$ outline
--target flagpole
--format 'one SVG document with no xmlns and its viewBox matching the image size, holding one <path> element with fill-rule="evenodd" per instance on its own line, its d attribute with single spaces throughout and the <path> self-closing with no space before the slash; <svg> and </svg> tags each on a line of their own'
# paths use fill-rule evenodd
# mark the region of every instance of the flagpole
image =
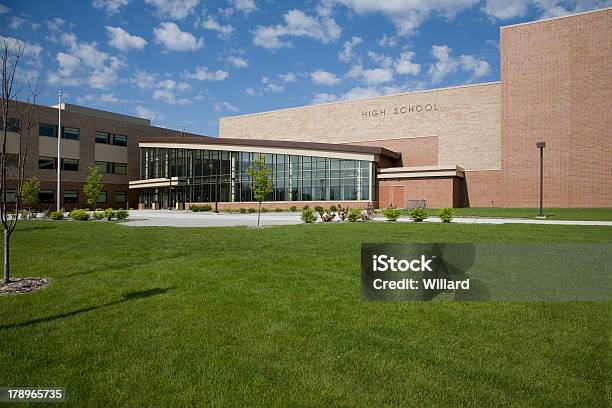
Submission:
<svg viewBox="0 0 612 408">
<path fill-rule="evenodd" d="M 57 165 L 56 163 L 57 171 L 57 200 L 56 198 L 57 204 L 57 211 L 61 210 L 60 209 L 60 199 L 61 195 L 60 190 L 60 185 L 61 163 L 61 148 L 60 150 L 61 142 L 62 129 L 61 122 L 61 111 L 62 109 L 61 104 L 61 100 L 62 94 L 59 90 L 59 95 L 58 100 L 59 98 L 58 111 L 58 120 L 57 143 Z"/>
</svg>

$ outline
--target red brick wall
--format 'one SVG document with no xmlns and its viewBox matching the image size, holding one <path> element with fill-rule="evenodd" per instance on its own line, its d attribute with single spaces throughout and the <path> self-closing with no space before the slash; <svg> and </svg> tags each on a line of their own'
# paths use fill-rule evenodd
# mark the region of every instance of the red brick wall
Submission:
<svg viewBox="0 0 612 408">
<path fill-rule="evenodd" d="M 536 207 L 539 203 L 539 153 L 535 142 L 545 141 L 544 160 L 544 205 L 550 207 L 612 207 L 612 77 L 609 72 L 612 61 L 612 10 L 601 11 L 536 23 L 503 28 L 501 34 L 502 158 L 500 205 L 511 207 Z"/>
<path fill-rule="evenodd" d="M 294 206 L 300 211 L 305 206 L 309 206 L 312 210 L 317 206 L 328 208 L 332 205 L 353 208 L 367 208 L 369 203 L 373 208 L 378 208 L 378 202 L 358 201 L 293 201 L 289 202 L 262 202 L 262 208 L 274 210 L 274 209 L 278 208 L 286 210 Z M 235 202 L 231 203 L 225 202 L 218 202 L 218 210 L 225 210 L 229 209 L 236 210 L 241 209 L 258 208 L 259 203 L 255 202 Z M 189 209 L 189 205 L 200 205 L 207 204 L 211 205 L 214 210 L 215 202 L 210 203 L 192 203 L 186 205 L 186 209 Z"/>
<path fill-rule="evenodd" d="M 396 166 L 410 167 L 436 165 L 438 164 L 438 136 L 431 136 L 429 137 L 407 138 L 369 141 L 365 142 L 352 142 L 348 144 L 374 146 L 383 147 L 402 154 L 401 162 L 396 164 Z"/>
<path fill-rule="evenodd" d="M 464 179 L 461 180 L 460 189 L 460 207 L 499 207 L 503 205 L 500 199 L 501 183 L 501 170 L 486 170 L 484 171 L 464 171 Z"/>
<path fill-rule="evenodd" d="M 425 199 L 429 208 L 434 208 L 457 207 L 460 203 L 459 199 L 460 195 L 460 179 L 455 177 L 442 177 L 440 178 L 415 178 L 395 180 L 379 180 L 379 192 L 380 208 L 394 207 L 399 208 L 404 208 L 407 200 Z"/>
</svg>

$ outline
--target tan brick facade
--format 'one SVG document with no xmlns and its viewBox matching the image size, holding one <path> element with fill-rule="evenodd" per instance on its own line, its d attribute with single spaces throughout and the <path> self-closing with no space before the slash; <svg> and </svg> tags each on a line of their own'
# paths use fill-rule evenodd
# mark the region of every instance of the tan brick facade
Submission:
<svg viewBox="0 0 612 408">
<path fill-rule="evenodd" d="M 612 9 L 534 23 L 501 28 L 502 160 L 501 196 L 503 207 L 537 207 L 539 202 L 539 153 L 535 142 L 545 141 L 544 158 L 544 205 L 551 207 L 612 207 L 612 77 L 609 72 L 612 61 Z"/>
<path fill-rule="evenodd" d="M 438 139 L 435 135 L 431 137 L 411 138 L 380 140 L 376 140 L 360 142 L 353 142 L 349 144 L 383 147 L 401 154 L 401 160 L 393 165 L 409 167 L 418 166 L 433 166 L 438 164 Z"/>
</svg>

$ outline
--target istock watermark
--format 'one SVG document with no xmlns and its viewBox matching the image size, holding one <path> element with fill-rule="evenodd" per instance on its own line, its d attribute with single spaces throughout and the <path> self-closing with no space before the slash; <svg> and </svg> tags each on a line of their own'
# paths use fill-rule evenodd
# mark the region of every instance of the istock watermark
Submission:
<svg viewBox="0 0 612 408">
<path fill-rule="evenodd" d="M 419 244 L 373 244 L 361 244 L 361 279 L 362 297 L 366 300 L 465 300 L 570 301 L 611 301 L 611 286 L 612 244 L 447 244 L 443 243 Z"/>
</svg>

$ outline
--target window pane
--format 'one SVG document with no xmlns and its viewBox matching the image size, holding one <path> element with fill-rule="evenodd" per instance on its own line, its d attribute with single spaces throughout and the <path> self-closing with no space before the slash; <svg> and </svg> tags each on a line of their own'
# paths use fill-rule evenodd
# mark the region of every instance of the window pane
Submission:
<svg viewBox="0 0 612 408">
<path fill-rule="evenodd" d="M 62 159 L 62 168 L 63 170 L 72 171 L 78 171 L 78 168 L 79 160 L 75 159 Z"/>
<path fill-rule="evenodd" d="M 79 140 L 79 129 L 75 128 L 65 127 L 63 127 L 63 133 L 62 137 L 66 139 L 75 140 Z"/>
<path fill-rule="evenodd" d="M 110 136 L 108 133 L 100 132 L 96 132 L 95 137 L 95 142 L 98 143 L 106 144 L 110 143 Z"/>
<path fill-rule="evenodd" d="M 39 135 L 41 136 L 56 137 L 56 128 L 58 128 L 54 125 L 44 123 L 40 123 L 39 126 Z"/>
<path fill-rule="evenodd" d="M 7 131 L 12 132 L 18 132 L 19 130 L 19 121 L 15 118 L 8 118 L 7 123 L 8 123 L 7 127 Z M 2 129 L 4 128 L 0 122 L 0 129 Z"/>
<path fill-rule="evenodd" d="M 41 203 L 53 203 L 54 201 L 54 197 L 55 195 L 53 190 L 40 190 L 38 194 L 38 202 Z"/>
<path fill-rule="evenodd" d="M 121 146 L 127 146 L 127 136 L 123 135 L 119 135 L 115 134 L 114 137 L 113 144 Z"/>
<path fill-rule="evenodd" d="M 78 191 L 70 190 L 66 190 L 68 191 L 64 191 L 63 195 L 65 204 L 66 203 L 78 203 Z"/>
<path fill-rule="evenodd" d="M 12 203 L 16 202 L 16 191 L 14 190 L 8 190 L 7 188 L 6 193 L 6 202 L 8 203 Z"/>
<path fill-rule="evenodd" d="M 108 162 L 98 161 L 96 161 L 95 164 L 98 172 L 101 173 L 108 173 Z"/>
<path fill-rule="evenodd" d="M 127 164 L 121 163 L 114 163 L 114 173 L 117 174 L 127 174 Z"/>
<path fill-rule="evenodd" d="M 105 191 L 101 191 L 97 202 L 100 203 L 106 203 L 107 201 L 107 192 Z"/>
<path fill-rule="evenodd" d="M 116 192 L 115 195 L 115 202 L 120 203 L 125 203 L 127 200 L 127 193 L 125 192 Z"/>
<path fill-rule="evenodd" d="M 52 169 L 52 170 L 56 168 L 55 163 L 56 165 L 56 159 L 51 157 L 47 157 L 39 156 L 38 164 L 38 168 L 41 169 Z"/>
</svg>

